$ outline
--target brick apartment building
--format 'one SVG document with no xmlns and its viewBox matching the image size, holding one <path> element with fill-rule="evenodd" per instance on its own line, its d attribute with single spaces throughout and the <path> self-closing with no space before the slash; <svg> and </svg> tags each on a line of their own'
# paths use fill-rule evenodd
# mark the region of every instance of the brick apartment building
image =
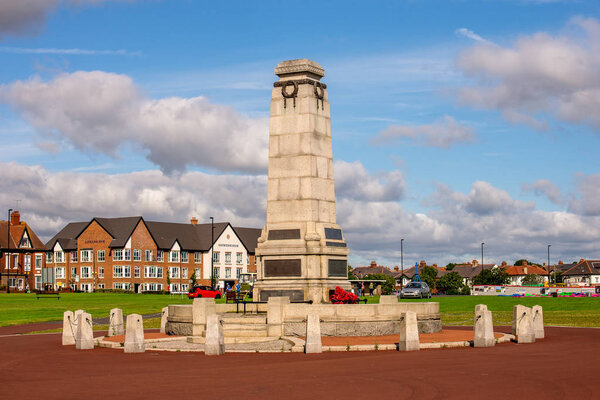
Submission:
<svg viewBox="0 0 600 400">
<path fill-rule="evenodd" d="M 57 289 L 70 288 L 74 290 L 91 291 L 98 289 L 122 289 L 136 292 L 168 290 L 172 292 L 187 291 L 192 273 L 196 276 L 197 284 L 210 285 L 210 265 L 213 258 L 215 280 L 221 288 L 235 284 L 241 280 L 249 280 L 256 271 L 254 255 L 261 229 L 233 227 L 228 223 L 214 223 L 214 246 L 211 246 L 211 224 L 199 224 L 195 217 L 188 224 L 145 221 L 142 216 L 118 218 L 93 218 L 90 222 L 70 222 L 45 245 L 49 251 L 46 257 L 46 266 L 54 272 L 53 281 Z"/>
<path fill-rule="evenodd" d="M 0 221 L 0 271 L 1 275 L 0 286 L 11 291 L 23 291 L 42 288 L 42 274 L 45 264 L 45 260 L 44 256 L 47 250 L 45 246 L 26 222 L 20 220 L 20 211 L 13 211 L 10 215 L 10 221 Z"/>
</svg>

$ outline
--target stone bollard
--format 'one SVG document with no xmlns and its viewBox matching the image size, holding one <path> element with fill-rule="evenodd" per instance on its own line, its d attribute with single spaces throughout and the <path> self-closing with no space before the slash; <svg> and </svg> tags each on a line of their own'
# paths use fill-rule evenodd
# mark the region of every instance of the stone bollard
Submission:
<svg viewBox="0 0 600 400">
<path fill-rule="evenodd" d="M 124 353 L 140 353 L 145 352 L 143 321 L 142 316 L 138 314 L 131 314 L 127 316 L 126 332 L 125 334 Z"/>
<path fill-rule="evenodd" d="M 108 336 L 124 335 L 123 314 L 121 309 L 117 308 L 110 309 L 109 319 L 109 323 Z"/>
<path fill-rule="evenodd" d="M 320 319 L 318 314 L 308 314 L 307 319 L 306 330 L 306 334 L 305 353 L 322 353 L 322 345 L 320 325 Z"/>
<path fill-rule="evenodd" d="M 414 351 L 420 349 L 419 337 L 416 312 L 411 311 L 406 311 L 400 322 L 399 349 L 399 351 Z"/>
<path fill-rule="evenodd" d="M 543 311 L 542 306 L 536 305 L 532 307 L 532 312 L 534 331 L 536 339 L 543 339 L 545 336 L 543 317 Z"/>
<path fill-rule="evenodd" d="M 77 342 L 75 340 L 76 326 L 74 322 L 73 311 L 65 311 L 63 314 L 63 322 L 62 341 L 62 345 L 73 345 Z"/>
<path fill-rule="evenodd" d="M 287 304 L 290 304 L 290 300 L 289 297 L 269 297 L 267 304 L 267 321 L 268 337 L 279 337 L 284 336 L 283 324 L 285 316 L 285 308 Z"/>
<path fill-rule="evenodd" d="M 164 307 L 162 310 L 161 317 L 160 333 L 166 334 L 166 324 L 168 320 L 168 307 Z"/>
<path fill-rule="evenodd" d="M 80 312 L 78 318 L 76 334 L 76 349 L 85 350 L 94 348 L 93 331 L 93 323 L 92 318 L 90 314 L 85 312 Z"/>
<path fill-rule="evenodd" d="M 221 355 L 225 353 L 224 335 L 223 330 L 219 316 L 216 314 L 212 314 L 207 317 L 207 321 L 205 347 L 205 355 Z"/>
<path fill-rule="evenodd" d="M 85 313 L 85 311 L 80 309 L 74 312 L 73 320 L 75 325 L 76 325 L 80 322 L 79 321 L 81 314 Z"/>
<path fill-rule="evenodd" d="M 486 305 L 480 304 L 475 307 L 474 334 L 474 347 L 491 347 L 495 345 L 495 340 L 493 330 L 492 312 L 488 310 Z"/>
<path fill-rule="evenodd" d="M 397 304 L 398 302 L 398 297 L 395 295 L 381 295 L 380 297 L 379 304 Z"/>
<path fill-rule="evenodd" d="M 206 332 L 207 321 L 207 317 L 210 315 L 216 314 L 216 306 L 214 298 L 196 298 L 193 300 L 192 311 L 192 336 L 205 336 Z M 161 324 L 162 326 L 162 319 Z"/>
<path fill-rule="evenodd" d="M 532 318 L 532 309 L 521 305 L 516 305 L 513 309 L 513 322 L 512 329 L 513 335 L 516 335 L 518 343 L 531 343 L 535 342 L 535 335 Z"/>
</svg>

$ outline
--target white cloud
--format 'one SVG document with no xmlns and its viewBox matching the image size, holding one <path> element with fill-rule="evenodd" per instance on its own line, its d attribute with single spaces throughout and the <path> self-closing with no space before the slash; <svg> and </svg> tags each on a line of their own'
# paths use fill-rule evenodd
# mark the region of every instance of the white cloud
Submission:
<svg viewBox="0 0 600 400">
<path fill-rule="evenodd" d="M 362 201 L 399 201 L 404 197 L 405 183 L 402 172 L 398 170 L 372 175 L 369 174 L 361 163 L 357 161 L 352 163 L 339 160 L 334 163 L 335 183 L 336 197 Z"/>
<path fill-rule="evenodd" d="M 491 45 L 495 45 L 494 43 L 482 37 L 471 30 L 470 30 L 466 28 L 460 28 L 455 30 L 455 35 L 465 37 L 478 42 Z"/>
<path fill-rule="evenodd" d="M 146 158 L 167 172 L 184 170 L 188 166 L 201 166 L 227 171 L 239 171 L 260 172 L 266 169 L 268 150 L 268 119 L 252 119 L 237 113 L 229 107 L 211 104 L 203 97 L 186 98 L 174 97 L 155 100 L 147 98 L 128 76 L 98 71 L 79 71 L 69 74 L 61 74 L 48 83 L 35 77 L 27 81 L 18 81 L 0 88 L 0 99 L 9 104 L 31 123 L 45 140 L 72 146 L 82 151 L 99 152 L 117 158 L 120 150 L 126 143 L 136 146 L 146 153 Z"/>
<path fill-rule="evenodd" d="M 463 53 L 458 60 L 458 65 L 466 75 L 475 79 L 477 84 L 470 87 L 464 87 L 458 91 L 460 100 L 467 105 L 501 111 L 506 119 L 512 122 L 527 124 L 537 129 L 547 129 L 547 123 L 544 119 L 548 114 L 564 122 L 586 125 L 600 132 L 600 115 L 597 111 L 600 107 L 600 25 L 596 19 L 573 18 L 570 23 L 582 34 L 567 36 L 552 36 L 543 32 L 528 36 L 521 37 L 512 48 L 478 45 Z"/>
<path fill-rule="evenodd" d="M 462 125 L 451 116 L 445 115 L 443 119 L 437 120 L 434 124 L 412 126 L 410 125 L 391 125 L 374 138 L 373 144 L 383 143 L 387 143 L 399 138 L 406 138 L 426 146 L 447 148 L 457 144 L 473 142 L 476 140 L 476 135 L 472 127 Z"/>
<path fill-rule="evenodd" d="M 578 177 L 578 188 L 579 196 L 574 196 L 570 202 L 569 206 L 569 210 L 585 216 L 600 216 L 600 172 L 599 174 L 587 175 L 582 175 Z"/>
<path fill-rule="evenodd" d="M 89 4 L 99 4 L 105 2 L 134 1 L 136 0 L 0 0 L 0 38 L 5 34 L 9 34 L 16 35 L 28 33 L 38 33 L 41 28 L 44 24 L 47 15 L 54 11 L 61 3 L 78 5 Z"/>
<path fill-rule="evenodd" d="M 525 191 L 532 191 L 537 195 L 541 195 L 545 196 L 553 203 L 558 205 L 562 205 L 566 202 L 559 188 L 554 184 L 550 181 L 545 179 L 540 179 L 530 184 L 524 183 L 521 188 Z"/>
</svg>

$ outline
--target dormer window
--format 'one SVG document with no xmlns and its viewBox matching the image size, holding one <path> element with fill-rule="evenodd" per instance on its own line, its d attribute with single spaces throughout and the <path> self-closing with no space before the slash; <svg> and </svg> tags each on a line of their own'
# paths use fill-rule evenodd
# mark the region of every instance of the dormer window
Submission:
<svg viewBox="0 0 600 400">
<path fill-rule="evenodd" d="M 169 261 L 172 262 L 179 262 L 179 258 L 180 256 L 179 251 L 170 251 L 169 256 L 170 254 Z"/>
<path fill-rule="evenodd" d="M 26 236 L 23 236 L 23 237 L 20 242 L 19 247 L 30 248 L 31 248 L 31 244 L 29 240 Z"/>
</svg>

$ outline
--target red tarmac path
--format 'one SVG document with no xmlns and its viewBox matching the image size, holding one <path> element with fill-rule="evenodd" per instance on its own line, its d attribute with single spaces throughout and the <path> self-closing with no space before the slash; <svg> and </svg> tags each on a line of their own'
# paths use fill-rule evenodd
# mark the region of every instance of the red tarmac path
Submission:
<svg viewBox="0 0 600 400">
<path fill-rule="evenodd" d="M 465 348 L 424 350 L 418 352 L 402 353 L 392 351 L 327 353 L 312 355 L 293 353 L 278 354 L 232 353 L 217 357 L 208 357 L 200 353 L 155 352 L 149 351 L 143 354 L 125 354 L 119 350 L 103 348 L 85 351 L 75 350 L 74 346 L 60 346 L 61 334 L 0 336 L 0 399 L 107 399 L 343 399 L 510 399 L 600 399 L 599 371 L 600 367 L 600 329 L 562 328 L 546 328 L 547 338 L 534 344 L 508 343 L 485 349 Z M 8 334 L 7 330 L 0 331 L 0 335 Z M 507 331 L 507 327 L 495 329 Z"/>
</svg>

